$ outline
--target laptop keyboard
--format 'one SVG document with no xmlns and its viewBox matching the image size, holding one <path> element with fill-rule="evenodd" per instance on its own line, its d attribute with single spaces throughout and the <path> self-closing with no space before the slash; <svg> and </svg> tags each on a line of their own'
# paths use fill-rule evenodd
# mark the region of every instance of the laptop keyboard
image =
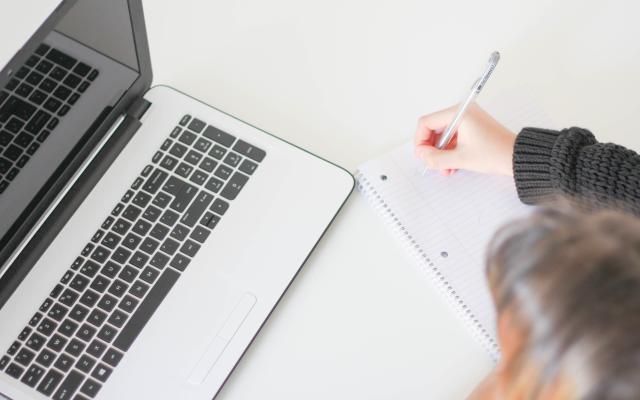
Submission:
<svg viewBox="0 0 640 400">
<path fill-rule="evenodd" d="M 3 193 L 58 124 L 60 118 L 66 115 L 99 74 L 98 70 L 60 51 L 45 44 L 41 44 L 36 51 L 14 75 L 0 93 L 0 194 Z"/>
<path fill-rule="evenodd" d="M 263 150 L 186 114 L 174 129 L 104 221 L 4 355 L 0 359 L 0 370 L 47 396 L 57 399 L 81 399 L 94 398 L 175 283 L 191 262 L 267 153 Z"/>
</svg>

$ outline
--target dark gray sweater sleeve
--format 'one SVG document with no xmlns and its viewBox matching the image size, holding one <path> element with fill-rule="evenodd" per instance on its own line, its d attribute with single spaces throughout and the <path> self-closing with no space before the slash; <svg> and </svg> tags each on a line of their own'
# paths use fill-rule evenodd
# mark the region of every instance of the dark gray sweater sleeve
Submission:
<svg viewBox="0 0 640 400">
<path fill-rule="evenodd" d="M 535 128 L 524 128 L 516 138 L 513 159 L 514 176 L 519 197 L 524 203 L 535 204 L 560 195 L 567 196 L 595 206 L 618 205 L 640 215 L 640 156 L 635 152 L 618 145 L 609 143 L 598 143 L 592 133 L 584 129 L 574 127 L 558 131 Z"/>
</svg>

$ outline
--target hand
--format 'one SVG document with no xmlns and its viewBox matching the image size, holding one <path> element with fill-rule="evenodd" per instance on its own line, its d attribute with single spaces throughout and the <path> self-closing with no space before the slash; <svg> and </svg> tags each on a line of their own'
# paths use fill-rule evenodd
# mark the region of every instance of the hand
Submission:
<svg viewBox="0 0 640 400">
<path fill-rule="evenodd" d="M 457 110 L 457 106 L 420 117 L 415 135 L 415 152 L 417 157 L 424 161 L 428 168 L 440 170 L 445 175 L 450 175 L 458 169 L 463 169 L 490 174 L 513 175 L 512 163 L 513 151 L 516 136 L 475 104 L 471 104 L 463 118 L 453 139 L 445 149 L 439 149 L 435 147 L 440 134 L 445 130 L 447 125 L 453 118 Z"/>
</svg>

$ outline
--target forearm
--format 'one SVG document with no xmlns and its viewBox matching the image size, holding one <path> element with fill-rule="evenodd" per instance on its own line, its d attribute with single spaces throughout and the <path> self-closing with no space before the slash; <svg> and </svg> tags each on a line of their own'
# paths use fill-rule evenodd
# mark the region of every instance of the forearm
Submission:
<svg viewBox="0 0 640 400">
<path fill-rule="evenodd" d="M 598 143 L 592 133 L 580 128 L 571 128 L 560 131 L 555 131 L 525 127 L 518 136 L 514 148 L 513 162 L 514 176 L 519 195 L 522 201 L 528 204 L 536 204 L 559 195 L 575 198 L 595 206 L 620 205 L 640 215 L 640 155 L 619 145 Z"/>
</svg>

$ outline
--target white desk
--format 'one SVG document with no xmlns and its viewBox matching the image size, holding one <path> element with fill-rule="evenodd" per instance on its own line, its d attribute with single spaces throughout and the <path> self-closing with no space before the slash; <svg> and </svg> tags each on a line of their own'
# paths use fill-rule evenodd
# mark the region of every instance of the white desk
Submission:
<svg viewBox="0 0 640 400">
<path fill-rule="evenodd" d="M 486 91 L 497 93 L 525 84 L 559 127 L 578 125 L 591 128 L 600 138 L 640 149 L 638 120 L 640 84 L 639 3 L 631 1 L 437 1 L 244 0 L 214 1 L 181 0 L 176 2 L 145 1 L 145 9 L 156 83 L 169 84 L 353 170 L 363 161 L 384 152 L 412 136 L 417 116 L 457 102 L 493 49 L 500 49 L 503 58 Z M 223 389 L 219 399 L 390 399 L 462 399 L 492 366 L 488 358 L 422 278 L 358 193 L 354 194 Z"/>
</svg>

